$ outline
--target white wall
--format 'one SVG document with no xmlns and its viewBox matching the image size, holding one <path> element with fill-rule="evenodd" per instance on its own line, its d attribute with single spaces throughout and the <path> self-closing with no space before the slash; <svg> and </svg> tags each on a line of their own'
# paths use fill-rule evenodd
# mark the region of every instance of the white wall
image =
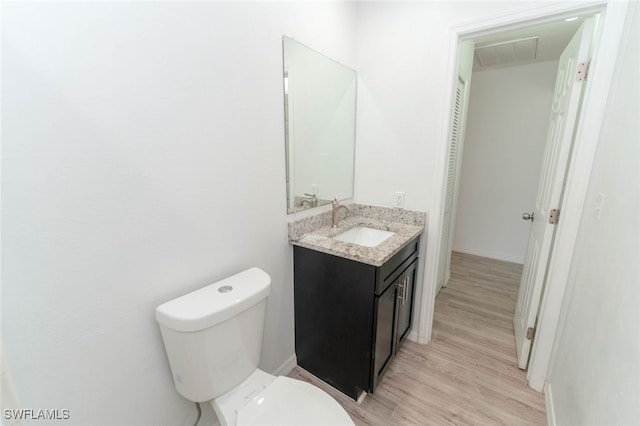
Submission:
<svg viewBox="0 0 640 426">
<path fill-rule="evenodd" d="M 273 277 L 261 367 L 273 372 L 294 354 L 291 247 L 287 244 L 281 36 L 287 34 L 355 69 L 355 7 L 345 4 L 193 2 L 15 3 L 3 4 L 2 99 L 3 114 L 2 215 L 2 340 L 23 407 L 70 409 L 68 424 L 113 424 L 166 425 L 192 424 L 196 409 L 175 392 L 154 314 L 156 305 L 253 265 L 262 268 Z"/>
<path fill-rule="evenodd" d="M 514 262 L 523 263 L 531 222 L 521 220 L 522 212 L 532 212 L 536 196 L 557 67 L 557 60 L 539 63 L 473 72 L 470 96 L 453 245 L 455 251 Z"/>
<path fill-rule="evenodd" d="M 571 276 L 563 307 L 559 337 L 557 337 L 549 380 L 550 394 L 556 425 L 634 425 L 640 423 L 640 310 L 640 266 L 640 221 L 637 214 L 640 209 L 640 129 L 638 118 L 640 114 L 639 55 L 640 50 L 639 35 L 640 20 L 637 5 L 635 16 L 626 23 L 626 53 L 617 65 L 613 88 L 610 94 L 581 224 L 578 245 L 571 267 Z M 607 196 L 598 221 L 595 208 L 600 193 Z"/>
</svg>

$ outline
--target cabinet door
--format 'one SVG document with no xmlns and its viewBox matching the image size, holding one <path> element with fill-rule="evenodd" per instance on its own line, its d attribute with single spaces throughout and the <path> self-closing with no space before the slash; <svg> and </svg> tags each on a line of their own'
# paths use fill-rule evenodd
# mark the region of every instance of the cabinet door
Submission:
<svg viewBox="0 0 640 426">
<path fill-rule="evenodd" d="M 376 267 L 305 248 L 294 246 L 294 282 L 295 346 L 298 365 L 336 388 L 350 397 L 357 400 L 362 391 L 368 391 L 371 385 L 374 325 L 375 305 L 374 287 Z"/>
<path fill-rule="evenodd" d="M 388 287 L 384 293 L 376 298 L 376 310 L 377 314 L 376 331 L 376 338 L 374 358 L 373 386 L 372 389 L 376 387 L 379 377 L 384 371 L 393 355 L 395 339 L 395 329 L 394 325 L 397 289 L 397 285 L 394 283 Z"/>
<path fill-rule="evenodd" d="M 405 271 L 402 275 L 397 292 L 398 319 L 397 334 L 399 343 L 407 336 L 411 327 L 413 301 L 417 268 L 417 258 Z"/>
</svg>

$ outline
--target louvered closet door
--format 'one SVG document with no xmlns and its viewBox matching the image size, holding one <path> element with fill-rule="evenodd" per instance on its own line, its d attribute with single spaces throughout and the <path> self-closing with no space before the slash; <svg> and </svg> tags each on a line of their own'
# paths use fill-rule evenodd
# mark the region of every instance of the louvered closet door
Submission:
<svg viewBox="0 0 640 426">
<path fill-rule="evenodd" d="M 443 230 L 441 248 L 441 253 L 446 256 L 444 281 L 450 276 L 451 239 L 453 207 L 455 185 L 460 138 L 460 128 L 464 89 L 464 83 L 458 78 L 453 115 L 453 119 L 450 138 L 450 147 L 447 170 L 447 181 L 445 199 L 445 205 L 443 221 Z M 442 281 L 442 285 L 446 285 L 446 282 Z"/>
</svg>

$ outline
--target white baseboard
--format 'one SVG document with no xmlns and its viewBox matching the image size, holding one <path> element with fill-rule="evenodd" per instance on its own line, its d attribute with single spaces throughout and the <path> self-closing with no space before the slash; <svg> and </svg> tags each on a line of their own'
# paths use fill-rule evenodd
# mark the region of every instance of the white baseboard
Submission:
<svg viewBox="0 0 640 426">
<path fill-rule="evenodd" d="M 412 331 L 407 335 L 407 339 L 413 342 L 418 343 L 418 335 L 417 331 Z"/>
<path fill-rule="evenodd" d="M 524 256 L 517 255 L 506 253 L 502 253 L 494 252 L 486 250 L 479 249 L 454 247 L 453 251 L 492 259 L 510 262 L 514 263 L 523 264 L 524 262 Z"/>
<path fill-rule="evenodd" d="M 289 358 L 275 370 L 272 374 L 276 376 L 282 376 L 286 375 L 292 371 L 297 365 L 297 358 L 295 354 L 295 353 Z"/>
<path fill-rule="evenodd" d="M 548 426 L 556 426 L 556 421 L 552 395 L 551 384 L 550 382 L 546 382 L 544 387 L 545 403 L 545 407 L 547 415 L 547 422 Z"/>
</svg>

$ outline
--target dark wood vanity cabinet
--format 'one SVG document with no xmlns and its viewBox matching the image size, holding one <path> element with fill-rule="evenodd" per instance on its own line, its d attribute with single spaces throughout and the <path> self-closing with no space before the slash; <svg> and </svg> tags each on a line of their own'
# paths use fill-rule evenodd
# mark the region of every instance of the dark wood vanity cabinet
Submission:
<svg viewBox="0 0 640 426">
<path fill-rule="evenodd" d="M 414 292 L 416 280 L 419 238 L 415 238 L 381 266 L 375 266 L 297 246 L 294 247 L 295 346 L 298 365 L 330 384 L 352 398 L 357 399 L 363 391 L 373 392 L 401 343 L 406 338 L 411 326 Z"/>
</svg>

